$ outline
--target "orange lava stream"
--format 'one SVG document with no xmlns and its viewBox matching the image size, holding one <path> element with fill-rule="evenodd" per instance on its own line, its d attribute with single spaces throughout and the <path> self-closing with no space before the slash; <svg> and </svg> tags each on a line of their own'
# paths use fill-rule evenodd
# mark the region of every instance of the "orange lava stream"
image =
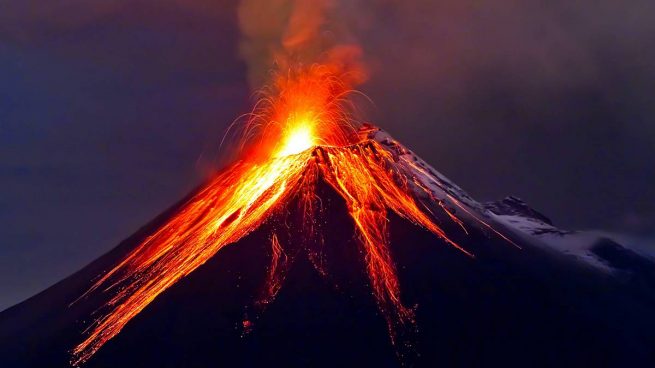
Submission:
<svg viewBox="0 0 655 368">
<path fill-rule="evenodd" d="M 275 297 L 282 286 L 283 278 L 284 277 L 283 273 L 287 265 L 287 256 L 276 234 L 273 234 L 271 238 L 271 249 L 272 253 L 271 258 L 271 265 L 268 273 L 263 298 L 258 302 L 265 304 L 269 303 L 274 300 Z"/>
<path fill-rule="evenodd" d="M 97 281 L 87 293 L 100 289 L 115 293 L 103 309 L 103 314 L 87 329 L 85 339 L 74 348 L 72 363 L 78 365 L 87 360 L 162 292 L 206 262 L 225 246 L 236 242 L 268 220 L 275 211 L 281 211 L 294 198 L 299 198 L 301 209 L 307 217 L 313 216 L 316 184 L 320 177 L 344 199 L 360 239 L 373 294 L 386 319 L 393 342 L 397 328 L 414 322 L 414 310 L 402 304 L 399 282 L 389 246 L 387 214 L 389 210 L 410 221 L 425 228 L 464 253 L 471 255 L 450 239 L 436 223 L 430 211 L 421 204 L 410 187 L 416 180 L 407 164 L 401 162 L 376 141 L 358 137 L 351 126 L 344 126 L 347 118 L 340 107 L 341 99 L 347 91 L 327 69 L 311 69 L 308 73 L 278 81 L 278 92 L 264 102 L 265 108 L 255 110 L 255 126 L 259 120 L 265 133 L 259 141 L 257 150 L 248 158 L 231 165 L 195 195 L 166 223 L 133 249 L 126 258 Z M 273 299 L 281 286 L 284 253 L 277 236 L 271 238 L 273 257 L 267 283 L 266 302 Z M 442 207 L 449 218 L 463 226 L 453 213 Z M 429 188 L 417 187 L 427 193 Z M 304 226 L 312 222 L 305 219 Z"/>
<path fill-rule="evenodd" d="M 226 245 L 235 242 L 259 226 L 275 208 L 276 204 L 285 202 L 296 191 L 302 171 L 306 166 L 311 153 L 305 152 L 297 155 L 271 158 L 267 163 L 251 165 L 239 163 L 226 170 L 195 196 L 173 218 L 137 247 L 124 260 L 95 283 L 91 291 L 105 284 L 116 274 L 121 274 L 109 287 L 122 286 L 107 305 L 113 310 L 93 323 L 91 333 L 73 351 L 75 364 L 85 361 L 107 341 L 112 338 L 135 316 L 163 291 L 204 263 Z"/>
<path fill-rule="evenodd" d="M 472 255 L 452 241 L 444 232 L 421 208 L 408 186 L 406 173 L 401 172 L 403 166 L 395 165 L 391 154 L 372 139 L 350 147 L 341 148 L 317 149 L 321 156 L 320 165 L 323 178 L 345 199 L 350 214 L 353 219 L 360 236 L 366 259 L 367 269 L 375 297 L 387 321 L 391 338 L 395 340 L 396 327 L 413 323 L 413 310 L 404 306 L 401 300 L 399 282 L 389 248 L 387 211 L 391 210 L 400 216 L 427 229 L 451 245 L 468 255 Z"/>
</svg>

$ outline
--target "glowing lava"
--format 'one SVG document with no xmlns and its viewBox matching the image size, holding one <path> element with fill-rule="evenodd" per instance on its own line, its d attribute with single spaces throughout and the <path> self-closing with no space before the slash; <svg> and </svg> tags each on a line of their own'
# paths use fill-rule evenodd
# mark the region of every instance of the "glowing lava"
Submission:
<svg viewBox="0 0 655 368">
<path fill-rule="evenodd" d="M 321 179 L 330 185 L 344 199 L 360 239 L 374 296 L 388 323 L 390 334 L 394 342 L 397 328 L 413 323 L 413 310 L 402 304 L 398 278 L 389 248 L 387 213 L 391 210 L 406 219 L 427 229 L 451 245 L 467 253 L 447 236 L 435 222 L 433 215 L 416 197 L 416 191 L 430 191 L 416 181 L 414 163 L 397 157 L 375 140 L 368 139 L 365 131 L 358 133 L 351 123 L 344 100 L 349 89 L 330 68 L 318 66 L 295 72 L 277 80 L 275 87 L 257 107 L 244 135 L 255 144 L 245 150 L 241 159 L 225 169 L 195 195 L 168 221 L 136 247 L 116 266 L 100 278 L 88 292 L 99 289 L 114 293 L 100 316 L 89 328 L 84 340 L 73 351 L 73 364 L 80 364 L 88 359 L 161 293 L 207 261 L 224 247 L 238 241 L 282 209 L 294 198 L 299 198 L 304 216 L 310 219 L 314 216 L 316 183 Z M 271 301 L 281 286 L 280 270 L 286 259 L 277 236 L 272 234 L 273 259 L 267 282 L 266 300 Z M 448 216 L 461 225 L 453 214 L 443 207 Z"/>
<path fill-rule="evenodd" d="M 312 130 L 310 123 L 304 121 L 298 126 L 293 128 L 286 136 L 286 138 L 281 150 L 276 155 L 277 157 L 292 155 L 300 153 L 316 145 Z"/>
</svg>

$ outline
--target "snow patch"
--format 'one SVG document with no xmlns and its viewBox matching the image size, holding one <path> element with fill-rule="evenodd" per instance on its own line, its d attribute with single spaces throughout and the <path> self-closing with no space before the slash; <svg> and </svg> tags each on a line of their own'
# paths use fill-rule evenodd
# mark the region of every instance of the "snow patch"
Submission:
<svg viewBox="0 0 655 368">
<path fill-rule="evenodd" d="M 631 255 L 639 256 L 650 262 L 655 262 L 655 241 L 647 245 L 643 242 L 627 241 L 625 236 L 596 231 L 567 231 L 554 226 L 549 219 L 516 197 L 507 197 L 501 201 L 482 204 L 476 201 L 463 190 L 384 131 L 371 125 L 364 125 L 360 132 L 370 139 L 377 141 L 394 156 L 394 160 L 417 182 L 409 184 L 422 188 L 419 193 L 428 191 L 429 199 L 447 205 L 455 211 L 459 208 L 457 216 L 475 219 L 472 223 L 495 222 L 503 226 L 514 235 L 524 239 L 527 244 L 544 248 L 566 256 L 603 272 L 621 272 L 612 263 L 598 254 L 597 247 L 610 241 L 612 246 Z"/>
</svg>

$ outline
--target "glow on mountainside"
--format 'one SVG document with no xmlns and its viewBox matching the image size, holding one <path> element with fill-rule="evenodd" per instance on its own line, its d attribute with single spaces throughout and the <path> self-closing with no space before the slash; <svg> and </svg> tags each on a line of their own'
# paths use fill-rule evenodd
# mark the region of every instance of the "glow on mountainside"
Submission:
<svg viewBox="0 0 655 368">
<path fill-rule="evenodd" d="M 224 247 L 236 242 L 257 228 L 294 198 L 298 198 L 304 214 L 308 218 L 314 216 L 316 183 L 321 179 L 328 184 L 344 199 L 360 240 L 373 293 L 388 325 L 391 338 L 395 342 L 396 328 L 414 322 L 413 309 L 406 307 L 401 301 L 399 281 L 389 248 L 387 214 L 389 210 L 410 221 L 423 227 L 466 254 L 471 255 L 449 238 L 435 221 L 432 213 L 424 207 L 416 197 L 415 190 L 429 192 L 410 176 L 410 163 L 398 160 L 378 142 L 358 134 L 350 119 L 344 98 L 351 90 L 329 66 L 314 66 L 278 77 L 274 86 L 257 106 L 244 133 L 248 138 L 240 159 L 224 169 L 186 203 L 166 222 L 139 244 L 119 263 L 100 278 L 87 293 L 99 290 L 113 293 L 102 313 L 88 329 L 82 342 L 73 349 L 72 363 L 78 365 L 87 360 L 161 293 L 203 264 Z M 268 278 L 267 299 L 272 300 L 282 284 L 275 269 L 284 256 L 277 236 L 272 234 L 273 262 Z M 461 225 L 456 216 L 443 207 L 449 218 Z"/>
</svg>

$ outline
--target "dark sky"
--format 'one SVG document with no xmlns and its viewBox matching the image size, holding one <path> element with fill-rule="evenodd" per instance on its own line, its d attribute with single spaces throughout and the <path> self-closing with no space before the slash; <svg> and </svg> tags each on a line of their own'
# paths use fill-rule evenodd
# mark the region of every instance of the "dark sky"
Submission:
<svg viewBox="0 0 655 368">
<path fill-rule="evenodd" d="M 371 80 L 361 88 L 376 104 L 365 108 L 374 122 L 384 128 L 479 200 L 499 199 L 512 193 L 551 217 L 561 227 L 653 234 L 655 219 L 655 6 L 651 0 L 625 1 L 511 1 L 496 4 L 473 1 L 424 1 L 409 2 L 356 0 L 341 10 L 363 47 L 372 72 Z M 0 9 L 0 309 L 20 301 L 80 268 L 118 243 L 202 181 L 209 169 L 225 127 L 250 107 L 245 65 L 238 56 L 239 35 L 235 1 L 181 0 L 83 1 L 5 0 Z"/>
</svg>

